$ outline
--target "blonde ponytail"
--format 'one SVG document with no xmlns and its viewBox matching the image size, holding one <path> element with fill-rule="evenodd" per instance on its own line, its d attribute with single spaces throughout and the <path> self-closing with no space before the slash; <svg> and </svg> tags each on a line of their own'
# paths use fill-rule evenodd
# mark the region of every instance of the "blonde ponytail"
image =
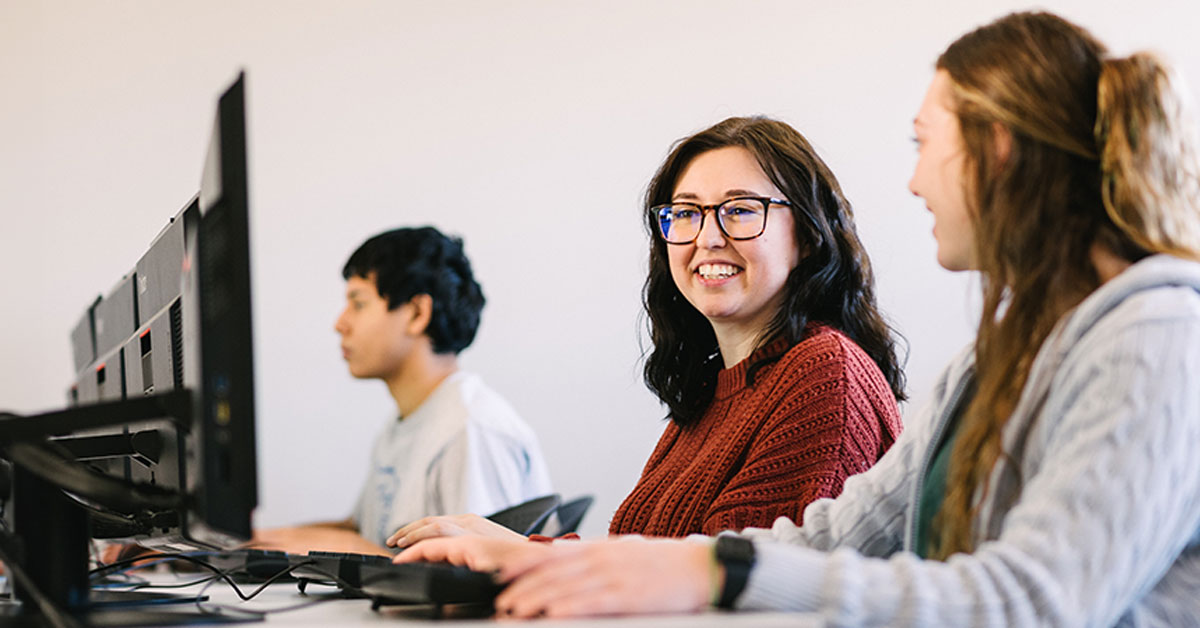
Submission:
<svg viewBox="0 0 1200 628">
<path fill-rule="evenodd" d="M 1200 259 L 1200 158 L 1196 125 L 1180 78 L 1151 53 L 1137 53 L 1126 58 L 1105 60 L 1102 65 L 1098 90 L 1098 107 L 1095 134 L 1101 160 L 1103 205 L 1110 219 L 1126 236 L 1148 252 L 1165 253 L 1192 259 Z"/>
</svg>

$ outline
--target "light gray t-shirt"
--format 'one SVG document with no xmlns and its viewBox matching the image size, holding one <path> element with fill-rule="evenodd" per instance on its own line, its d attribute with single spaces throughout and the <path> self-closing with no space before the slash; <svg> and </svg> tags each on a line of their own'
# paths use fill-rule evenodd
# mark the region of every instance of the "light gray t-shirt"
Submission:
<svg viewBox="0 0 1200 628">
<path fill-rule="evenodd" d="M 367 479 L 352 515 L 363 537 L 380 545 L 401 526 L 425 516 L 471 513 L 485 515 L 518 503 L 552 492 L 550 480 L 536 435 L 508 403 L 473 374 L 459 371 L 446 378 L 414 413 L 399 420 L 392 419 L 375 440 Z"/>
</svg>

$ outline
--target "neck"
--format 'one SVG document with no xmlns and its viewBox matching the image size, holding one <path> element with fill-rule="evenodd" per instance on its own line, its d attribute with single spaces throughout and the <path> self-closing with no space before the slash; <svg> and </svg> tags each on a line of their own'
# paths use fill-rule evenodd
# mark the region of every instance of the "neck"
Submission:
<svg viewBox="0 0 1200 628">
<path fill-rule="evenodd" d="M 1105 283 L 1118 275 L 1130 266 L 1131 262 L 1115 254 L 1106 247 L 1099 244 L 1093 244 L 1089 252 L 1091 260 L 1095 268 L 1101 284 Z"/>
<path fill-rule="evenodd" d="M 458 370 L 456 354 L 437 354 L 428 349 L 423 351 L 415 351 L 408 361 L 390 377 L 384 378 L 402 419 L 412 414 L 448 376 Z"/>
<path fill-rule="evenodd" d="M 770 326 L 775 313 L 782 307 L 783 295 L 781 290 L 764 309 L 763 307 L 751 320 L 732 321 L 709 318 L 725 368 L 733 366 L 750 356 L 762 339 L 762 335 Z"/>
<path fill-rule="evenodd" d="M 714 322 L 712 326 L 717 340 L 719 349 L 725 368 L 729 368 L 737 364 L 749 356 L 756 347 L 760 339 L 761 327 L 749 328 L 737 325 L 728 325 Z"/>
</svg>

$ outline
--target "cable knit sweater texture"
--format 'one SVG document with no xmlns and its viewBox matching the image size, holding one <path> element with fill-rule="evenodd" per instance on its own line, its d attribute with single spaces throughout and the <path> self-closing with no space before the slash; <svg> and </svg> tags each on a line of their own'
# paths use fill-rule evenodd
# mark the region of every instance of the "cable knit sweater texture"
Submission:
<svg viewBox="0 0 1200 628">
<path fill-rule="evenodd" d="M 768 525 L 779 516 L 798 518 L 811 500 L 838 495 L 847 477 L 868 469 L 894 441 L 902 428 L 896 402 L 880 370 L 864 351 L 836 329 L 811 324 L 804 339 L 791 348 L 779 340 L 719 374 L 712 402 L 699 422 L 682 428 L 672 422 L 667 426 L 638 483 L 613 516 L 610 533 L 677 537 L 695 533 L 714 534 L 723 530 Z M 757 370 L 751 384 L 747 377 L 749 367 L 764 358 L 778 358 Z"/>
<path fill-rule="evenodd" d="M 1012 457 L 998 461 L 976 523 L 976 551 L 940 561 L 920 560 L 912 553 L 918 498 L 931 453 L 974 366 L 970 348 L 946 369 L 929 407 L 907 420 L 905 432 L 874 468 L 848 480 L 841 496 L 809 505 L 802 528 L 782 518 L 769 530 L 748 530 L 741 533 L 756 540 L 758 560 L 738 605 L 744 608 L 816 612 L 830 625 L 1033 626 L 1200 625 L 1200 351 L 1200 265 L 1163 255 L 1140 261 L 1098 289 L 1062 319 L 1040 349 L 1022 394 L 1003 432 L 1004 450 Z"/>
</svg>

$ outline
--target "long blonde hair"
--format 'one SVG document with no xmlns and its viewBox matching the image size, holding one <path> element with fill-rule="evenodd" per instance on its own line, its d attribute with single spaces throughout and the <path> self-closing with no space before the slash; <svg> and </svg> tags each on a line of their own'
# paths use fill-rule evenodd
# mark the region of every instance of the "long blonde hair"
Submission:
<svg viewBox="0 0 1200 628">
<path fill-rule="evenodd" d="M 1034 357 L 1058 320 L 1101 284 L 1091 258 L 1095 246 L 1131 262 L 1156 252 L 1200 260 L 1200 164 L 1197 160 L 1197 135 L 1176 76 L 1152 54 L 1139 53 L 1124 59 L 1108 59 L 1103 45 L 1083 29 L 1049 13 L 1015 13 L 962 36 L 939 57 L 936 67 L 949 73 L 965 151 L 968 204 L 974 224 L 976 257 L 982 274 L 983 308 L 975 350 L 977 393 L 965 410 L 951 456 L 946 497 L 936 518 L 932 556 L 942 558 L 975 548 L 974 527 L 980 504 L 988 497 L 990 473 L 1003 455 L 1001 435 L 1027 380 Z M 1004 135 L 1010 140 L 1002 152 L 996 141 Z"/>
</svg>

